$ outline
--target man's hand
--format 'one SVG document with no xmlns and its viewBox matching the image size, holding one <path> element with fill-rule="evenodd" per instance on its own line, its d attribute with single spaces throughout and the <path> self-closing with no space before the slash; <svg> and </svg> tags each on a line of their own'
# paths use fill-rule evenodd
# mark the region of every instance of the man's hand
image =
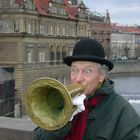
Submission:
<svg viewBox="0 0 140 140">
<path fill-rule="evenodd" d="M 73 106 L 74 104 L 76 106 L 76 110 L 72 113 L 72 115 L 70 119 L 71 122 L 72 120 L 76 114 L 77 114 L 85 110 L 84 101 L 86 97 L 85 94 L 81 94 L 80 96 L 76 96 L 73 98 L 72 99 Z"/>
</svg>

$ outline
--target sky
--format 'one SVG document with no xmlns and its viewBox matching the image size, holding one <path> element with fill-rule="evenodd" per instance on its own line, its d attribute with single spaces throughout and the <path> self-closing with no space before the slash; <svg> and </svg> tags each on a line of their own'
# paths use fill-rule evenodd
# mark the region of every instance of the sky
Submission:
<svg viewBox="0 0 140 140">
<path fill-rule="evenodd" d="M 112 24 L 113 23 L 117 23 L 121 25 L 140 25 L 140 0 L 83 0 L 83 1 L 87 7 L 92 12 L 94 12 L 101 13 L 103 16 L 106 12 L 107 10 L 107 8 L 110 14 Z"/>
</svg>

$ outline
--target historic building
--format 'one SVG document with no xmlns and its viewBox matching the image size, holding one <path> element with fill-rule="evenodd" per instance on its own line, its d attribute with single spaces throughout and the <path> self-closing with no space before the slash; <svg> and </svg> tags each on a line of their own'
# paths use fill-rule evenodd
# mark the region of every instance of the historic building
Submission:
<svg viewBox="0 0 140 140">
<path fill-rule="evenodd" d="M 90 23 L 89 21 L 91 33 L 90 37 L 93 38 L 95 38 L 101 42 L 104 47 L 106 55 L 106 57 L 110 58 L 110 43 L 111 39 L 110 41 L 111 33 L 111 25 L 110 16 L 108 10 L 107 11 L 107 12 L 105 16 L 103 16 L 98 14 L 92 13 L 90 13 Z"/>
<path fill-rule="evenodd" d="M 16 98 L 20 98 L 22 97 L 26 87 L 35 79 L 46 76 L 52 77 L 59 80 L 65 84 L 68 82 L 68 67 L 63 64 L 62 58 L 67 55 L 71 54 L 73 49 L 74 44 L 81 38 L 86 37 L 96 38 L 102 42 L 108 50 L 109 49 L 110 37 L 110 19 L 108 11 L 106 16 L 98 16 L 89 12 L 83 1 L 71 0 L 73 1 L 67 0 L 0 0 L 0 66 L 10 66 L 14 67 L 15 86 L 16 92 Z M 107 57 L 109 57 L 109 53 L 107 53 Z"/>
<path fill-rule="evenodd" d="M 140 29 L 136 27 L 128 26 L 123 26 L 115 24 L 112 24 L 111 42 L 111 56 L 113 59 L 117 59 L 121 60 L 126 59 L 132 59 L 136 58 L 140 56 Z"/>
</svg>

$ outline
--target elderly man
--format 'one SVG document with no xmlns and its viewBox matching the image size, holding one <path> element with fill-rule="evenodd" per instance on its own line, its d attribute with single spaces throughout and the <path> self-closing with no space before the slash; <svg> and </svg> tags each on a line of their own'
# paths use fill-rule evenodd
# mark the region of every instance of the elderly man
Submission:
<svg viewBox="0 0 140 140">
<path fill-rule="evenodd" d="M 105 58 L 105 54 L 104 49 L 98 41 L 94 39 L 85 38 L 76 43 L 74 48 L 72 56 L 66 56 L 64 59 L 64 63 L 71 67 L 70 78 L 72 83 L 79 83 L 85 86 L 85 90 L 81 96 L 77 96 L 73 98 L 73 104 L 77 106 L 77 110 L 74 111 L 68 123 L 62 128 L 58 130 L 52 131 L 46 131 L 41 128 L 37 127 L 34 131 L 34 140 L 140 140 L 140 118 L 134 109 L 127 100 L 126 100 L 114 90 L 114 82 L 107 77 L 108 71 L 113 70 L 113 63 Z"/>
</svg>

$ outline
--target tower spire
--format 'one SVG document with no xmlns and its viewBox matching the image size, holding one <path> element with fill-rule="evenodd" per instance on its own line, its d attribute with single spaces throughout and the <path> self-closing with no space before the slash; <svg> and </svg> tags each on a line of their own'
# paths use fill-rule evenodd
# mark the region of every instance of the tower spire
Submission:
<svg viewBox="0 0 140 140">
<path fill-rule="evenodd" d="M 104 20 L 105 23 L 111 23 L 110 19 L 110 15 L 108 10 L 107 8 L 107 12 Z"/>
</svg>

